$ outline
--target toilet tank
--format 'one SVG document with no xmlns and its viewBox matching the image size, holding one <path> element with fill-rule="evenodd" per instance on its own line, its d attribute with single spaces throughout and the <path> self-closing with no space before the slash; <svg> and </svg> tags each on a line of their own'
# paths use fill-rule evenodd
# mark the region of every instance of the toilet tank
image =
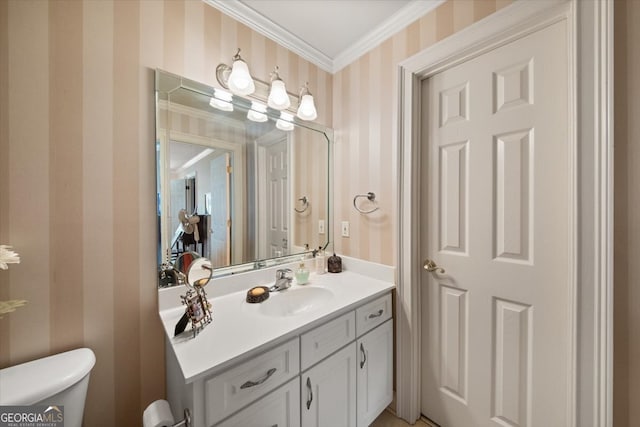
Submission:
<svg viewBox="0 0 640 427">
<path fill-rule="evenodd" d="M 64 406 L 64 427 L 81 427 L 82 419 L 90 372 L 96 361 L 93 351 L 87 348 L 81 348 L 32 361 L 0 370 L 0 406 L 11 405 L 40 406 Z"/>
</svg>

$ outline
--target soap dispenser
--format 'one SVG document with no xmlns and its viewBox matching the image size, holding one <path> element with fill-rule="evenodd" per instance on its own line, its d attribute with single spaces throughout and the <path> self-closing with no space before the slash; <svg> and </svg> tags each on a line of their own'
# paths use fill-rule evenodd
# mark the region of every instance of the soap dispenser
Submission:
<svg viewBox="0 0 640 427">
<path fill-rule="evenodd" d="M 317 251 L 315 262 L 316 260 L 316 274 L 325 274 L 326 270 L 325 261 L 325 253 L 321 246 L 320 248 L 319 246 L 318 253 Z"/>
<path fill-rule="evenodd" d="M 308 283 L 309 277 L 309 271 L 306 267 L 304 262 L 301 262 L 298 269 L 295 274 L 296 281 L 298 285 L 304 285 Z"/>
</svg>

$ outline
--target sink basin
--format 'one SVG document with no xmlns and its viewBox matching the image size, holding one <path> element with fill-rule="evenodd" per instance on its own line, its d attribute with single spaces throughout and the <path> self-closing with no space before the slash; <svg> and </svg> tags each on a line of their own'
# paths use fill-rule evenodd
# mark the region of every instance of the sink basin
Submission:
<svg viewBox="0 0 640 427">
<path fill-rule="evenodd" d="M 294 316 L 314 309 L 322 305 L 333 297 L 333 293 L 329 290 L 325 288 L 313 287 L 295 287 L 282 291 L 272 293 L 269 299 L 260 304 L 259 311 L 262 315 L 279 317 Z"/>
</svg>

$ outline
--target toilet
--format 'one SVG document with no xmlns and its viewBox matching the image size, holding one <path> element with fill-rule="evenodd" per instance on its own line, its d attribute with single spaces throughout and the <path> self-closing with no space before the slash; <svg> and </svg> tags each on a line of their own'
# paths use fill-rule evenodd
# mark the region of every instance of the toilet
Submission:
<svg viewBox="0 0 640 427">
<path fill-rule="evenodd" d="M 0 370 L 0 406 L 11 405 L 42 406 L 64 406 L 64 427 L 81 427 L 90 372 L 95 363 L 95 356 L 92 350 L 87 348 L 81 348 L 32 361 Z"/>
</svg>

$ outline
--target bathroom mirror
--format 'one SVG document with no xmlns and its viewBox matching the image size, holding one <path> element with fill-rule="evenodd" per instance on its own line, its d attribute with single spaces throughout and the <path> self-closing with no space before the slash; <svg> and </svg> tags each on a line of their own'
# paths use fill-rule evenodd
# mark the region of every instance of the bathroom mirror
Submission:
<svg viewBox="0 0 640 427">
<path fill-rule="evenodd" d="M 315 124 L 294 119 L 290 130 L 281 130 L 282 126 L 276 126 L 281 112 L 269 108 L 260 118 L 262 122 L 247 119 L 252 106 L 250 100 L 235 96 L 224 102 L 211 102 L 215 88 L 157 69 L 156 80 L 157 210 L 159 229 L 158 254 L 158 272 L 163 263 L 172 263 L 184 252 L 194 252 L 210 260 L 214 270 L 213 277 L 264 267 L 297 259 L 319 247 L 325 247 L 330 240 L 329 211 L 331 130 Z"/>
</svg>

